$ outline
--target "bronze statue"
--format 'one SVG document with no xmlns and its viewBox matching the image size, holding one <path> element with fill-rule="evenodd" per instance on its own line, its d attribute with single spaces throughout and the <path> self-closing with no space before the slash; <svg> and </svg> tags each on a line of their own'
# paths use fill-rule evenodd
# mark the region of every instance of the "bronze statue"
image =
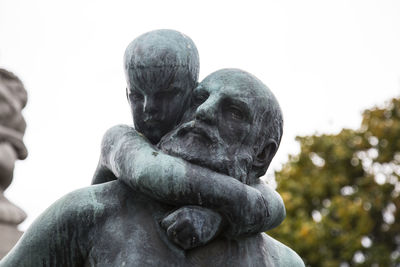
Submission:
<svg viewBox="0 0 400 267">
<path fill-rule="evenodd" d="M 225 190 L 217 190 L 213 196 L 208 189 L 187 191 L 187 196 L 183 196 L 181 190 L 173 191 L 164 182 L 170 180 L 167 176 L 172 176 L 177 186 L 185 186 L 193 188 L 198 180 L 189 180 L 186 173 L 181 176 L 175 171 L 176 167 L 183 165 L 192 172 L 192 178 L 205 177 L 211 177 L 210 181 L 222 181 L 221 175 L 205 168 L 200 169 L 187 162 L 163 161 L 163 168 L 160 162 L 162 156 L 146 158 L 147 162 L 140 162 L 133 167 L 138 156 L 142 157 L 147 152 L 140 149 L 147 143 L 157 144 L 162 137 L 180 123 L 183 113 L 200 97 L 199 93 L 192 94 L 193 89 L 197 84 L 199 65 L 197 49 L 194 44 L 189 38 L 178 32 L 169 30 L 160 30 L 147 33 L 135 39 L 127 48 L 125 54 L 125 69 L 127 84 L 127 96 L 131 107 L 135 128 L 123 126 L 114 127 L 107 132 L 104 138 L 99 166 L 96 172 L 93 183 L 100 183 L 115 177 L 120 178 L 134 189 L 164 202 L 171 202 L 171 199 L 179 199 L 179 203 L 189 203 L 199 205 L 203 202 L 215 202 L 222 197 L 222 192 L 230 192 L 235 188 L 229 184 L 234 181 L 228 178 L 224 184 Z M 258 179 L 264 173 L 260 173 L 251 180 L 252 188 L 242 192 L 255 198 L 254 202 L 244 203 L 245 199 L 240 199 L 233 195 L 223 196 L 233 205 L 228 205 L 222 210 L 228 223 L 224 233 L 230 232 L 231 236 L 254 233 L 265 231 L 277 225 L 283 220 L 285 212 L 283 202 L 277 193 Z M 187 238 L 170 236 L 171 240 L 183 240 L 177 244 L 186 249 L 207 243 L 219 230 L 216 225 L 209 234 L 201 233 L 188 233 Z M 158 169 L 162 169 L 163 176 L 148 173 L 143 187 L 135 173 L 143 167 L 147 169 L 152 163 L 158 165 Z M 250 180 L 246 180 L 247 173 L 240 173 L 240 170 L 228 165 L 225 172 L 244 183 L 249 184 Z M 281 125 L 274 125 L 278 136 L 268 146 L 269 153 L 275 154 L 281 135 Z M 179 232 L 180 224 L 176 223 L 167 233 Z M 126 146 L 112 150 L 120 143 Z M 119 169 L 128 171 L 119 175 Z M 113 153 L 118 153 L 118 160 L 111 160 L 116 158 Z M 213 227 L 204 227 L 196 230 L 209 229 Z M 222 144 L 221 140 L 216 140 L 215 144 Z M 198 236 L 203 236 L 207 240 L 200 240 Z M 224 154 L 215 150 L 216 155 Z M 191 162 L 201 166 L 201 162 Z M 193 155 L 200 152 L 191 151 Z M 162 199 L 158 196 L 169 196 Z M 202 178 L 202 182 L 210 178 Z M 241 201 L 242 205 L 234 205 Z M 163 151 L 156 151 L 157 155 Z"/>
<path fill-rule="evenodd" d="M 28 230 L 17 247 L 1 262 L 0 266 L 216 266 L 303 266 L 301 259 L 292 250 L 261 232 L 276 226 L 284 219 L 284 205 L 278 194 L 259 179 L 266 171 L 279 145 L 282 133 L 282 118 L 279 106 L 271 91 L 251 74 L 237 69 L 224 69 L 211 74 L 198 85 L 198 57 L 196 48 L 189 38 L 175 31 L 161 30 L 148 33 L 135 40 L 128 48 L 125 54 L 125 69 L 128 83 L 127 94 L 134 119 L 135 128 L 122 125 L 111 128 L 104 136 L 99 164 L 92 183 L 101 183 L 71 193 L 53 204 Z"/>
</svg>

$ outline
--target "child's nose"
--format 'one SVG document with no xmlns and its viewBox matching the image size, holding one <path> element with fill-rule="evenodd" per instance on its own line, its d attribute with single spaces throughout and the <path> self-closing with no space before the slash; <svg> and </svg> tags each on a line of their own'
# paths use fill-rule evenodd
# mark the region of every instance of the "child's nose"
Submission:
<svg viewBox="0 0 400 267">
<path fill-rule="evenodd" d="M 157 106 L 155 102 L 152 98 L 153 97 L 148 97 L 146 96 L 144 100 L 144 102 L 143 109 L 144 113 L 150 114 L 154 113 L 157 109 Z"/>
</svg>

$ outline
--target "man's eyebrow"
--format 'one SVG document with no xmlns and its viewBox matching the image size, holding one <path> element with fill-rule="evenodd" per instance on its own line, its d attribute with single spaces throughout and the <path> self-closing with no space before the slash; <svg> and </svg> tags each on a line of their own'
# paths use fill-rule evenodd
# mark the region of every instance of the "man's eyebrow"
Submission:
<svg viewBox="0 0 400 267">
<path fill-rule="evenodd" d="M 224 94 L 223 96 L 223 100 L 226 101 L 231 104 L 235 105 L 242 110 L 242 112 L 246 113 L 249 116 L 251 116 L 251 111 L 250 104 L 246 101 L 239 98 L 241 98 L 240 96 L 232 97 L 232 96 L 228 94 Z"/>
</svg>

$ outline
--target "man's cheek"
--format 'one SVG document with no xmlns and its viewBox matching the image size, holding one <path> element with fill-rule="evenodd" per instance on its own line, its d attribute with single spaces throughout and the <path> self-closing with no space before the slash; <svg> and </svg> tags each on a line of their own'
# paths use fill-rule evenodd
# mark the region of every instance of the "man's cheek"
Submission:
<svg viewBox="0 0 400 267">
<path fill-rule="evenodd" d="M 249 130 L 250 127 L 245 123 L 238 122 L 234 122 L 225 125 L 219 128 L 219 131 L 222 139 L 228 144 L 233 144 L 237 143 L 239 144 L 243 143 L 245 139 L 248 134 Z"/>
</svg>

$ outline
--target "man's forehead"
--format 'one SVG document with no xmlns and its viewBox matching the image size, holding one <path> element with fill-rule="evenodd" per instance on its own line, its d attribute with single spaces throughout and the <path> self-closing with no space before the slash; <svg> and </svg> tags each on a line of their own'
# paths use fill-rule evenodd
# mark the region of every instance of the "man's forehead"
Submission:
<svg viewBox="0 0 400 267">
<path fill-rule="evenodd" d="M 219 95 L 222 97 L 236 98 L 244 100 L 263 102 L 268 100 L 266 92 L 263 89 L 265 88 L 258 88 L 249 83 L 237 82 L 234 81 L 230 82 L 222 82 L 217 80 L 215 81 L 210 81 L 202 85 L 202 88 L 206 90 L 209 93 L 215 95 Z"/>
<path fill-rule="evenodd" d="M 244 71 L 236 69 L 225 69 L 218 71 L 211 74 L 203 80 L 197 89 L 206 90 L 213 99 L 232 99 L 234 102 L 244 104 L 248 109 L 257 114 L 264 114 L 266 110 L 279 109 L 279 105 L 272 93 L 261 81 L 254 76 Z"/>
<path fill-rule="evenodd" d="M 268 89 L 261 81 L 251 74 L 241 70 L 237 69 L 222 69 L 211 74 L 204 79 L 202 83 L 207 87 L 208 87 L 212 90 L 218 90 L 222 89 L 231 91 L 230 93 L 249 95 L 256 95 L 261 96 L 267 93 Z"/>
</svg>

